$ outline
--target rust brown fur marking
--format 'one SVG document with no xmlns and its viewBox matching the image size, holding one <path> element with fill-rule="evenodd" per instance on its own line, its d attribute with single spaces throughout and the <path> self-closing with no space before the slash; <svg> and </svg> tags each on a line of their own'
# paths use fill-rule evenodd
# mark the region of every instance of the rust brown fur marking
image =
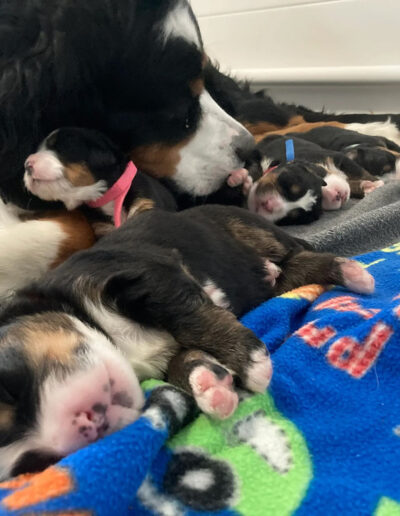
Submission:
<svg viewBox="0 0 400 516">
<path fill-rule="evenodd" d="M 43 363 L 43 359 L 59 363 L 66 366 L 70 363 L 74 355 L 74 351 L 83 341 L 83 337 L 76 329 L 69 317 L 63 314 L 55 313 L 45 313 L 26 317 L 23 321 L 10 330 L 8 334 L 8 338 L 17 340 L 22 343 L 27 356 L 34 365 L 37 366 Z"/>
<path fill-rule="evenodd" d="M 201 95 L 201 94 L 204 90 L 205 86 L 204 84 L 204 81 L 201 77 L 190 82 L 189 85 L 193 95 L 197 97 Z"/>
<path fill-rule="evenodd" d="M 12 406 L 4 403 L 0 403 L 0 430 L 6 430 L 11 429 L 14 423 L 15 416 L 15 412 Z"/>
<path fill-rule="evenodd" d="M 281 261 L 286 256 L 287 252 L 285 248 L 276 238 L 272 233 L 260 228 L 247 225 L 236 219 L 232 219 L 228 224 L 228 229 L 236 240 L 253 250 L 257 254 L 264 259 L 269 259 L 273 261 Z"/>
<path fill-rule="evenodd" d="M 188 144 L 192 137 L 173 146 L 169 146 L 164 144 L 156 144 L 141 146 L 131 151 L 130 156 L 138 168 L 147 172 L 154 177 L 171 177 L 176 173 L 176 169 L 181 159 L 180 151 Z"/>
<path fill-rule="evenodd" d="M 288 133 L 304 133 L 309 131 L 315 128 L 327 126 L 331 126 L 335 127 L 346 128 L 346 124 L 334 121 L 327 122 L 323 122 L 307 123 L 303 121 L 302 123 L 291 125 L 287 125 L 286 127 L 276 130 L 269 131 L 262 134 L 258 134 L 255 138 L 257 143 L 263 140 L 265 137 L 273 134 L 284 135 Z M 300 116 L 299 120 L 303 118 Z M 291 119 L 295 121 L 295 118 Z"/>
<path fill-rule="evenodd" d="M 145 211 L 149 210 L 154 209 L 155 205 L 154 201 L 150 199 L 144 198 L 139 198 L 134 201 L 134 202 L 130 208 L 129 211 L 128 215 L 128 219 Z"/>
<path fill-rule="evenodd" d="M 81 250 L 89 248 L 95 243 L 96 239 L 93 228 L 83 214 L 76 210 L 77 211 L 65 212 L 54 212 L 43 215 L 38 219 L 53 222 L 59 225 L 66 235 L 61 245 L 56 258 L 51 265 L 52 268 L 56 267 L 74 253 Z"/>
<path fill-rule="evenodd" d="M 70 182 L 73 186 L 78 187 L 89 186 L 94 184 L 95 180 L 92 174 L 87 166 L 83 164 L 77 163 L 67 164 L 64 168 L 64 175 Z"/>
</svg>

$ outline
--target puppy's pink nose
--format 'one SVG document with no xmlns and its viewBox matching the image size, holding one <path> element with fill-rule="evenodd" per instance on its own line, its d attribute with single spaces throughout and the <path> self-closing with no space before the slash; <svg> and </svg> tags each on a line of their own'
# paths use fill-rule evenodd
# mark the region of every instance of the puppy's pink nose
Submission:
<svg viewBox="0 0 400 516">
<path fill-rule="evenodd" d="M 275 198 L 272 197 L 265 200 L 261 203 L 262 208 L 268 212 L 271 213 L 275 212 L 273 211 L 278 208 L 280 204 Z"/>
<path fill-rule="evenodd" d="M 25 169 L 26 173 L 30 176 L 32 176 L 34 171 L 34 167 L 37 160 L 37 158 L 35 154 L 29 155 L 25 162 Z"/>
</svg>

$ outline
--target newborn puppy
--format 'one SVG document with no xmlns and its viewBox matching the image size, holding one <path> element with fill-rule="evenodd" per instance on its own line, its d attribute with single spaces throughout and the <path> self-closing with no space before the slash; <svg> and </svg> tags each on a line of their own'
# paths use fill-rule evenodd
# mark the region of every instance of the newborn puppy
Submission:
<svg viewBox="0 0 400 516">
<path fill-rule="evenodd" d="M 264 344 L 248 329 L 241 325 L 236 318 L 272 296 L 309 283 L 339 284 L 358 292 L 369 293 L 375 288 L 373 278 L 357 262 L 307 250 L 308 246 L 257 215 L 236 207 L 204 206 L 175 213 L 154 209 L 143 212 L 97 242 L 91 249 L 78 253 L 31 286 L 19 292 L 0 315 L 0 478 L 37 469 L 134 421 L 144 401 L 137 379 L 162 378 L 168 373 L 168 380 L 193 395 L 200 409 L 211 416 L 223 419 L 230 416 L 239 404 L 233 374 L 240 385 L 252 392 L 264 392 L 271 380 L 272 365 Z"/>
<path fill-rule="evenodd" d="M 396 172 L 400 170 L 400 147 L 394 142 L 386 138 L 366 135 L 353 131 L 337 127 L 329 126 L 324 126 L 315 128 L 303 133 L 291 133 L 297 137 L 309 141 L 329 150 L 341 152 L 372 174 L 380 176 L 386 173 Z"/>
<path fill-rule="evenodd" d="M 327 186 L 323 177 L 324 171 L 318 165 L 298 160 L 289 163 L 268 167 L 261 179 L 254 183 L 250 191 L 248 199 L 248 207 L 251 212 L 257 213 L 266 219 L 279 225 L 298 224 L 306 224 L 318 219 L 322 213 L 323 201 L 322 189 Z"/>
<path fill-rule="evenodd" d="M 264 173 L 262 179 L 255 183 L 249 196 L 249 207 L 251 211 L 256 211 L 275 223 L 304 223 L 316 220 L 322 213 L 320 206 L 324 210 L 338 210 L 349 200 L 350 196 L 360 198 L 384 184 L 342 153 L 325 149 L 313 143 L 294 136 L 270 135 L 259 143 L 257 149 L 262 157 L 262 166 Z M 278 191 L 275 196 L 283 197 L 283 202 L 279 202 L 280 212 L 272 213 L 265 209 L 266 191 L 271 190 L 270 184 L 274 176 L 269 177 L 272 165 L 281 165 L 273 171 L 276 177 L 285 171 L 285 179 L 286 191 Z M 312 203 L 306 203 L 307 213 L 296 211 L 288 218 L 289 209 L 283 209 L 287 202 L 292 202 L 287 192 L 302 185 L 308 185 L 310 191 L 316 200 Z M 293 163 L 287 163 L 286 144 L 290 139 L 293 143 L 294 153 L 294 159 Z M 318 203 L 317 187 L 311 179 L 312 174 L 322 178 L 321 188 L 322 202 Z M 300 191 L 304 196 L 306 191 L 303 186 Z M 308 201 L 309 197 L 304 198 Z"/>
<path fill-rule="evenodd" d="M 55 201 L 62 201 L 69 211 L 83 204 L 101 211 L 103 215 L 113 220 L 116 227 L 135 214 L 155 207 L 170 211 L 205 203 L 219 203 L 240 205 L 254 182 L 246 169 L 240 169 L 232 172 L 221 189 L 209 196 L 197 198 L 180 191 L 174 182 L 164 178 L 161 182 L 138 170 L 109 138 L 99 132 L 85 128 L 67 127 L 54 131 L 41 144 L 37 152 L 26 159 L 25 166 L 24 182 L 27 189 L 42 200 Z M 243 156 L 243 161 L 253 157 L 251 152 Z"/>
<path fill-rule="evenodd" d="M 68 127 L 53 131 L 43 142 L 36 153 L 29 156 L 25 162 L 24 184 L 29 191 L 43 200 L 54 201 L 62 201 L 69 211 L 83 204 L 87 204 L 92 208 L 101 210 L 102 214 L 112 220 L 117 227 L 133 214 L 155 207 L 175 211 L 176 204 L 172 194 L 155 179 L 140 171 L 125 156 L 111 140 L 99 132 L 82 128 Z"/>
</svg>

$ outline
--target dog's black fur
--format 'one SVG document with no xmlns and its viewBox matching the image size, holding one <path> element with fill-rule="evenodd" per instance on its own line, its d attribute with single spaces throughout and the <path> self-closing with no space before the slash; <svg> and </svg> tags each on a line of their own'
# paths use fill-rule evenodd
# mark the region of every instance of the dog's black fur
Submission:
<svg viewBox="0 0 400 516">
<path fill-rule="evenodd" d="M 155 144 L 170 147 L 183 144 L 197 133 L 202 112 L 198 101 L 203 82 L 203 67 L 205 59 L 200 36 L 194 16 L 186 1 L 165 0 L 89 0 L 83 3 L 76 0 L 17 0 L 12 2 L 2 2 L 0 8 L 0 191 L 5 198 L 26 207 L 43 207 L 43 203 L 27 195 L 22 183 L 23 163 L 26 157 L 34 151 L 45 136 L 58 127 L 73 125 L 97 129 L 108 135 L 126 152 L 135 154 L 138 149 Z M 187 9 L 199 40 L 199 47 L 179 36 L 163 40 L 162 25 L 171 11 L 179 5 Z M 236 142 L 238 150 L 249 146 L 249 140 L 243 134 L 244 140 Z M 148 165 L 146 172 L 157 175 L 157 166 Z M 141 168 L 143 158 L 140 152 L 133 160 Z M 193 182 L 198 180 L 193 169 Z"/>
<path fill-rule="evenodd" d="M 400 148 L 397 144 L 386 138 L 364 135 L 357 132 L 337 127 L 329 126 L 315 128 L 307 132 L 292 133 L 293 136 L 316 144 L 323 148 L 332 152 L 336 164 L 344 164 L 346 168 L 346 160 L 334 152 L 341 153 L 352 159 L 363 168 L 372 174 L 377 175 L 381 175 L 388 172 L 393 172 L 396 168 L 396 163 L 400 155 Z M 356 168 L 352 166 L 351 171 L 347 163 L 347 168 L 352 176 L 356 172 Z"/>
</svg>

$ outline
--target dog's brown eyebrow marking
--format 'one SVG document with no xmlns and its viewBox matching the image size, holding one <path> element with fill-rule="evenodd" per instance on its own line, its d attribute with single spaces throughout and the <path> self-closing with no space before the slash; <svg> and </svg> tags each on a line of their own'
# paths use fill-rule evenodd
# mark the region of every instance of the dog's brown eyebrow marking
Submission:
<svg viewBox="0 0 400 516">
<path fill-rule="evenodd" d="M 0 431 L 2 430 L 6 430 L 10 429 L 13 425 L 14 423 L 15 413 L 14 408 L 10 405 L 4 403 L 0 403 Z"/>
<path fill-rule="evenodd" d="M 26 354 L 30 361 L 36 366 L 42 363 L 43 360 L 48 360 L 60 363 L 63 365 L 68 365 L 73 357 L 75 350 L 82 344 L 83 336 L 76 329 L 68 317 L 62 314 L 51 313 L 29 317 L 18 326 L 15 331 L 15 336 L 20 339 L 25 349 Z"/>
<path fill-rule="evenodd" d="M 95 179 L 87 166 L 81 163 L 70 163 L 64 166 L 65 173 L 64 171 L 65 176 L 70 182 L 73 186 L 78 187 L 89 186 L 95 184 Z"/>
</svg>

